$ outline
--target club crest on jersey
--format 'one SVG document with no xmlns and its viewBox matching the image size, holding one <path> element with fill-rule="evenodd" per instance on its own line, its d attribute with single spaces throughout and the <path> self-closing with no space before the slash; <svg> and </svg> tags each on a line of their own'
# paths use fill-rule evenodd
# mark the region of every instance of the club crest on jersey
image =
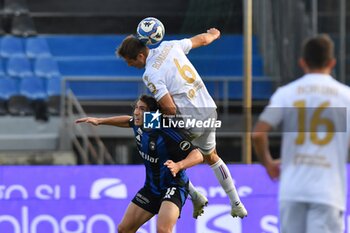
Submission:
<svg viewBox="0 0 350 233">
<path fill-rule="evenodd" d="M 156 145 L 154 141 L 150 141 L 149 144 L 149 149 L 154 151 L 156 149 Z"/>
<path fill-rule="evenodd" d="M 157 92 L 156 86 L 151 82 L 150 81 L 147 85 L 150 91 L 154 96 Z"/>
<path fill-rule="evenodd" d="M 190 142 L 186 141 L 182 141 L 180 144 L 180 146 L 181 150 L 186 151 L 191 147 L 191 146 Z"/>
</svg>

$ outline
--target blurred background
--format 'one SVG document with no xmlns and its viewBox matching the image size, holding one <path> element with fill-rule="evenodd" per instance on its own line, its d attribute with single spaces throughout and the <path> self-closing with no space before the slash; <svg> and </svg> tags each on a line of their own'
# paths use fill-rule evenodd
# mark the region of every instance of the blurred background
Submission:
<svg viewBox="0 0 350 233">
<path fill-rule="evenodd" d="M 86 116 L 105 117 L 132 113 L 132 105 L 139 95 L 148 92 L 141 79 L 143 71 L 128 67 L 123 60 L 115 56 L 115 51 L 125 36 L 135 33 L 137 25 L 143 18 L 151 16 L 160 19 L 165 27 L 165 40 L 190 37 L 214 27 L 221 29 L 222 37 L 208 46 L 191 51 L 188 57 L 197 69 L 218 106 L 219 117 L 223 125 L 217 132 L 217 151 L 229 165 L 239 193 L 249 212 L 247 220 L 231 219 L 227 198 L 209 170 L 209 166 L 201 165 L 189 169 L 191 180 L 208 198 L 210 204 L 204 215 L 195 222 L 192 218 L 191 204 L 186 205 L 176 231 L 183 233 L 254 232 L 278 233 L 277 201 L 276 197 L 277 183 L 270 180 L 260 165 L 247 165 L 244 156 L 245 141 L 244 114 L 244 39 L 245 0 L 187 0 L 165 1 L 145 0 L 141 1 L 101 0 L 0 0 L 0 165 L 0 233 L 115 232 L 124 210 L 136 191 L 142 185 L 144 173 L 131 130 L 105 126 L 94 127 L 74 124 L 75 119 Z M 344 83 L 350 84 L 350 4 L 345 0 L 253 0 L 252 72 L 252 126 L 276 88 L 297 78 L 302 74 L 297 64 L 302 42 L 306 37 L 319 33 L 327 33 L 334 39 L 337 64 L 333 76 Z M 274 156 L 279 157 L 280 141 L 280 131 L 272 132 L 270 146 Z M 152 219 L 138 233 L 154 233 L 156 221 Z M 256 157 L 253 153 L 251 163 L 257 163 Z"/>
<path fill-rule="evenodd" d="M 94 129 L 87 126 L 73 125 L 74 119 L 84 116 L 108 116 L 120 114 L 131 114 L 133 101 L 142 93 L 148 93 L 141 81 L 142 70 L 127 67 L 121 59 L 115 56 L 115 50 L 126 35 L 133 34 L 139 21 L 148 16 L 156 17 L 162 21 L 166 30 L 165 40 L 189 37 L 202 32 L 211 27 L 216 27 L 222 31 L 222 38 L 209 46 L 192 51 L 189 57 L 203 78 L 208 89 L 219 107 L 219 118 L 224 122 L 217 135 L 218 151 L 226 162 L 242 162 L 243 112 L 243 93 L 244 1 L 226 0 L 201 0 L 160 2 L 149 0 L 145 1 L 89 0 L 80 1 L 60 0 L 3 0 L 0 22 L 0 159 L 3 164 L 121 164 L 142 162 L 135 154 L 132 133 L 126 130 L 101 126 Z M 345 83 L 349 82 L 350 65 L 348 56 L 350 49 L 349 21 L 350 5 L 344 0 L 288 0 L 284 2 L 265 0 L 253 1 L 252 100 L 253 121 L 261 111 L 276 88 L 302 75 L 297 63 L 303 39 L 316 33 L 329 33 L 334 40 L 338 63 L 333 76 Z M 279 153 L 279 133 L 273 133 L 271 147 L 276 157 Z"/>
</svg>

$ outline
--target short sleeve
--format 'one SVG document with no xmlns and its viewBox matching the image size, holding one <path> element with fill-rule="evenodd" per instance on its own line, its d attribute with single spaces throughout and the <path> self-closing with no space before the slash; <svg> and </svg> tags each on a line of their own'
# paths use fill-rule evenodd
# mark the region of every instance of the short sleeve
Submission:
<svg viewBox="0 0 350 233">
<path fill-rule="evenodd" d="M 158 76 L 157 74 L 153 74 L 152 76 L 144 76 L 143 80 L 148 89 L 156 99 L 158 101 L 165 95 L 168 93 L 168 90 L 164 82 L 163 78 Z"/>
<path fill-rule="evenodd" d="M 129 127 L 134 128 L 135 124 L 134 123 L 134 118 L 132 118 L 134 117 L 130 118 L 129 123 Z"/>
<path fill-rule="evenodd" d="M 279 88 L 271 97 L 269 103 L 259 117 L 259 121 L 263 121 L 274 127 L 276 127 L 281 123 L 283 116 L 283 92 L 281 88 Z"/>
<path fill-rule="evenodd" d="M 177 41 L 179 46 L 181 47 L 182 51 L 186 54 L 188 54 L 192 48 L 192 42 L 191 40 L 186 38 L 187 39 L 184 39 Z"/>
</svg>

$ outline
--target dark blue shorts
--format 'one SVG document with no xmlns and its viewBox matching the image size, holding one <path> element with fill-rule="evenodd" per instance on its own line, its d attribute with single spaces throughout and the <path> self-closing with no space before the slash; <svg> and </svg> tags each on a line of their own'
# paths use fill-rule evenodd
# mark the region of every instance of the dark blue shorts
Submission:
<svg viewBox="0 0 350 233">
<path fill-rule="evenodd" d="M 141 188 L 132 200 L 133 203 L 145 210 L 153 214 L 158 214 L 161 204 L 164 201 L 168 201 L 172 202 L 176 205 L 178 206 L 180 214 L 183 206 L 184 205 L 188 195 L 188 191 L 185 187 L 181 187 L 175 186 L 169 188 L 163 192 L 159 195 L 155 194 L 152 192 L 146 187 Z"/>
</svg>

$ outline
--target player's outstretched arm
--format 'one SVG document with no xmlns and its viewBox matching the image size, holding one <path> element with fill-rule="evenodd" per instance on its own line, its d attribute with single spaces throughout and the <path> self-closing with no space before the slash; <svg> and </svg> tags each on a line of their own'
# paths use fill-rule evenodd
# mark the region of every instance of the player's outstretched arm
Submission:
<svg viewBox="0 0 350 233">
<path fill-rule="evenodd" d="M 198 149 L 194 149 L 188 154 L 186 158 L 176 163 L 171 160 L 168 160 L 163 164 L 168 167 L 174 177 L 175 177 L 177 173 L 181 170 L 188 168 L 203 162 L 203 157 L 201 153 L 200 153 Z"/>
<path fill-rule="evenodd" d="M 126 116 L 119 116 L 104 118 L 87 117 L 78 119 L 74 122 L 77 123 L 89 123 L 96 126 L 101 125 L 110 125 L 120 127 L 130 127 L 129 122 L 131 118 L 131 116 L 124 115 Z"/>
<path fill-rule="evenodd" d="M 209 28 L 206 33 L 199 34 L 189 39 L 192 41 L 192 49 L 195 48 L 202 47 L 200 46 L 205 46 L 211 43 L 215 40 L 219 38 L 220 38 L 220 34 L 221 34 L 219 30 L 215 28 Z"/>
</svg>

